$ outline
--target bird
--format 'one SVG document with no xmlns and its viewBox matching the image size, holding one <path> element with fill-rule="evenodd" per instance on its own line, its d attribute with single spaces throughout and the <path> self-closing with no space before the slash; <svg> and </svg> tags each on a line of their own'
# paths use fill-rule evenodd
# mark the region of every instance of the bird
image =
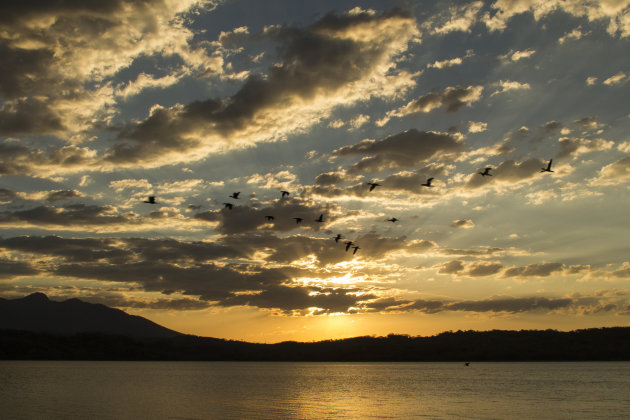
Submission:
<svg viewBox="0 0 630 420">
<path fill-rule="evenodd" d="M 148 200 L 143 201 L 145 202 L 143 203 L 156 204 L 155 197 L 156 196 L 150 196 L 149 195 Z"/>
<path fill-rule="evenodd" d="M 324 222 L 323 218 L 323 214 L 320 214 L 319 218 L 315 219 L 316 222 Z"/>
<path fill-rule="evenodd" d="M 230 210 L 232 210 L 233 206 L 233 204 L 231 203 L 223 203 L 224 207 Z"/>
<path fill-rule="evenodd" d="M 369 191 L 375 190 L 374 189 L 375 187 L 380 186 L 382 185 L 377 183 L 370 183 L 372 182 L 366 184 L 370 185 Z"/>
<path fill-rule="evenodd" d="M 340 238 L 341 240 L 342 236 L 341 234 L 337 234 L 336 237 L 332 238 L 336 241 L 334 242 L 338 242 Z"/>
<path fill-rule="evenodd" d="M 352 248 L 354 249 L 353 254 L 353 255 L 356 254 L 357 250 L 361 248 L 358 246 L 353 246 Z"/>
<path fill-rule="evenodd" d="M 400 220 L 398 219 L 394 217 L 386 220 L 394 223 Z"/>
<path fill-rule="evenodd" d="M 265 220 L 272 221 L 274 220 L 274 216 L 268 215 L 264 217 L 267 219 Z"/>
<path fill-rule="evenodd" d="M 421 186 L 432 187 L 431 183 L 434 178 L 432 177 L 427 179 L 426 183 L 422 183 Z"/>
<path fill-rule="evenodd" d="M 232 198 L 237 199 L 240 197 L 238 197 L 240 193 L 241 192 L 234 192 L 233 194 L 228 197 Z"/>
<path fill-rule="evenodd" d="M 554 159 L 550 159 L 548 163 L 546 168 L 541 168 L 541 172 L 553 172 L 555 171 L 551 170 L 552 160 Z"/>
<path fill-rule="evenodd" d="M 296 224 L 298 224 L 303 221 L 303 218 L 295 217 L 292 219 L 296 220 Z"/>
<path fill-rule="evenodd" d="M 290 193 L 288 191 L 282 190 L 281 193 L 281 198 L 285 198 L 283 197 L 289 196 Z"/>
<path fill-rule="evenodd" d="M 353 244 L 353 242 L 351 241 L 347 241 L 349 242 L 345 242 L 346 248 L 345 250 L 348 251 L 349 249 Z"/>
<path fill-rule="evenodd" d="M 477 173 L 483 176 L 491 176 L 493 175 L 488 172 L 493 168 L 489 167 L 485 167 L 483 172 L 479 172 Z"/>
</svg>

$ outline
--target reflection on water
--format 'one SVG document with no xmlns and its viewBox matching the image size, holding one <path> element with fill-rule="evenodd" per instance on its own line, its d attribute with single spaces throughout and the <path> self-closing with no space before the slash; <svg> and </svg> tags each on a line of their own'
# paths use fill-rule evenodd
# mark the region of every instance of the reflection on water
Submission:
<svg viewBox="0 0 630 420">
<path fill-rule="evenodd" d="M 109 419 L 209 419 L 274 418 L 297 419 L 340 418 L 422 418 L 441 419 L 464 418 L 487 419 L 630 419 L 630 362 L 560 363 L 472 363 L 467 367 L 460 363 L 337 363 L 173 362 L 0 362 L 0 405 L 3 419 L 76 418 Z"/>
</svg>

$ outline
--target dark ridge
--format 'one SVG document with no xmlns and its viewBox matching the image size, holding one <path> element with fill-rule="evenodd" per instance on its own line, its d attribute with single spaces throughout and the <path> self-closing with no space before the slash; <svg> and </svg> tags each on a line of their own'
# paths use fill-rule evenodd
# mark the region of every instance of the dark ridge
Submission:
<svg viewBox="0 0 630 420">
<path fill-rule="evenodd" d="M 166 338 L 179 335 L 179 333 L 159 325 L 142 317 L 130 315 L 121 310 L 111 308 L 101 304 L 88 303 L 75 298 L 61 302 L 51 301 L 44 293 L 34 293 L 25 297 L 16 299 L 0 299 L 0 329 L 9 330 L 17 330 L 57 334 L 77 334 L 85 332 L 122 335 L 138 338 Z"/>
<path fill-rule="evenodd" d="M 261 344 L 184 335 L 167 338 L 135 338 L 122 335 L 111 335 L 99 333 L 84 333 L 68 335 L 9 330 L 0 330 L 0 359 L 11 360 L 157 360 L 184 361 L 317 361 L 372 362 L 452 361 L 463 362 L 486 361 L 615 361 L 630 360 L 630 326 L 561 332 L 553 330 L 487 331 L 446 332 L 432 337 L 413 337 L 393 334 L 386 337 L 358 337 L 340 340 L 330 340 L 311 343 L 285 342 L 274 344 Z"/>
<path fill-rule="evenodd" d="M 127 314 L 123 311 L 74 299 L 59 302 L 51 301 L 41 292 L 18 299 L 0 299 L 0 359 L 11 360 L 170 360 L 203 361 L 458 361 L 576 361 L 595 360 L 599 361 L 630 360 L 630 327 L 595 328 L 564 332 L 554 330 L 488 331 L 445 332 L 431 337 L 419 337 L 391 334 L 386 337 L 367 336 L 307 343 L 289 341 L 275 344 L 261 344 L 186 335 L 170 330 L 141 317 Z"/>
</svg>

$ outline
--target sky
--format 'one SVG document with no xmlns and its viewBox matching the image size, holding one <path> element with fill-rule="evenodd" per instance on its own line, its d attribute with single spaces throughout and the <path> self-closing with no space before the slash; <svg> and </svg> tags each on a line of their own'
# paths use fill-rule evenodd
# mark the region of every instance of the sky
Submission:
<svg viewBox="0 0 630 420">
<path fill-rule="evenodd" d="M 55 301 L 75 298 L 116 307 L 184 333 L 257 342 L 307 341 L 387 334 L 431 335 L 450 330 L 535 329 L 576 329 L 630 324 L 630 0 L 351 1 L 237 0 L 36 0 L 0 4 L 0 297 L 11 299 L 42 291 Z"/>
</svg>

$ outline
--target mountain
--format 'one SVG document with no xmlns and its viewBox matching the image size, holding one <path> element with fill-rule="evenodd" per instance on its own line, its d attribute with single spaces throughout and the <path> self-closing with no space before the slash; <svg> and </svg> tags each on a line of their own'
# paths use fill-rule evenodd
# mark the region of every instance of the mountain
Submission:
<svg viewBox="0 0 630 420">
<path fill-rule="evenodd" d="M 13 299 L 0 299 L 0 329 L 39 332 L 57 334 L 76 334 L 85 332 L 122 335 L 137 338 L 167 338 L 181 335 L 182 334 L 159 325 L 142 317 L 127 314 L 123 311 L 98 304 L 87 303 L 78 299 L 71 299 L 60 302 L 52 301 L 43 293 L 34 293 L 23 298 Z"/>
</svg>

